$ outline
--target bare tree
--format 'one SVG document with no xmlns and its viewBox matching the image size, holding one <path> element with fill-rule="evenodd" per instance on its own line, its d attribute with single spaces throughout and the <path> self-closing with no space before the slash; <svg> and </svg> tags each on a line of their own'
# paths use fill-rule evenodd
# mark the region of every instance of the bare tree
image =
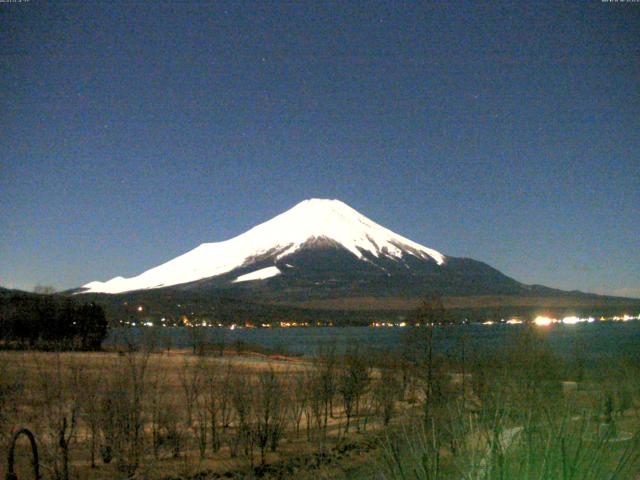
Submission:
<svg viewBox="0 0 640 480">
<path fill-rule="evenodd" d="M 131 433 L 129 437 L 129 445 L 131 456 L 131 461 L 128 467 L 135 471 L 138 467 L 142 450 L 143 418 L 142 403 L 145 392 L 145 377 L 149 359 L 150 351 L 145 351 L 138 354 L 132 353 L 126 356 L 129 378 L 129 391 L 131 408 L 129 413 L 130 417 Z"/>
<path fill-rule="evenodd" d="M 166 386 L 166 370 L 162 369 L 155 369 L 150 375 L 148 386 L 148 397 L 151 428 L 152 442 L 152 449 L 153 455 L 156 460 L 159 458 L 159 449 L 167 435 L 165 429 L 166 423 L 164 420 L 163 415 L 166 411 L 164 407 Z"/>
<path fill-rule="evenodd" d="M 205 404 L 207 409 L 209 422 L 210 441 L 212 452 L 217 452 L 221 446 L 219 427 L 221 406 L 222 402 L 221 396 L 226 394 L 223 388 L 223 383 L 216 364 L 211 362 L 206 365 L 204 372 L 205 394 Z"/>
<path fill-rule="evenodd" d="M 131 350 L 118 356 L 117 369 L 104 377 L 106 391 L 101 406 L 101 428 L 105 445 L 102 450 L 103 460 L 108 462 L 115 458 L 118 470 L 123 473 L 133 475 L 138 469 L 142 453 L 144 420 L 143 413 L 143 401 L 146 389 L 146 373 L 149 356 L 149 351 L 136 352 Z"/>
<path fill-rule="evenodd" d="M 219 421 L 220 421 L 220 431 L 221 443 L 227 435 L 232 419 L 233 414 L 232 401 L 232 386 L 233 370 L 230 362 L 227 362 L 224 371 L 218 384 L 217 405 Z M 214 451 L 218 449 L 215 447 Z"/>
<path fill-rule="evenodd" d="M 434 348 L 435 338 L 435 329 L 436 325 L 443 325 L 447 322 L 442 298 L 435 294 L 423 300 L 418 308 L 413 312 L 412 321 L 418 327 L 412 330 L 412 334 L 409 338 L 413 348 L 415 363 L 418 372 L 425 372 L 424 381 L 424 418 L 425 426 L 429 426 L 432 406 L 434 402 L 434 397 L 436 393 L 435 382 Z"/>
<path fill-rule="evenodd" d="M 82 382 L 82 387 L 80 390 L 81 406 L 81 417 L 90 435 L 90 441 L 89 445 L 91 468 L 96 468 L 96 451 L 98 444 L 98 440 L 100 424 L 100 415 L 101 381 L 99 372 L 92 372 L 88 371 L 83 375 Z"/>
<path fill-rule="evenodd" d="M 396 401 L 399 396 L 400 386 L 401 382 L 397 380 L 397 375 L 392 366 L 391 368 L 380 368 L 380 377 L 375 383 L 372 389 L 372 394 L 375 407 L 382 420 L 384 426 L 388 425 L 394 414 Z"/>
<path fill-rule="evenodd" d="M 282 383 L 275 373 L 272 367 L 258 374 L 258 380 L 254 390 L 255 435 L 257 444 L 260 450 L 261 465 L 265 463 L 265 452 L 268 445 L 270 445 L 273 452 L 277 449 L 277 445 L 283 430 L 285 415 L 285 408 L 283 396 L 284 390 Z"/>
<path fill-rule="evenodd" d="M 299 372 L 291 375 L 293 377 L 290 381 L 289 387 L 291 392 L 290 399 L 290 405 L 288 411 L 290 415 L 292 422 L 291 422 L 295 429 L 296 436 L 299 436 L 300 432 L 300 425 L 303 414 L 307 408 L 309 399 L 308 396 L 308 389 L 307 385 L 308 381 L 308 374 L 305 372 Z"/>
<path fill-rule="evenodd" d="M 219 451 L 229 429 L 232 415 L 232 386 L 233 370 L 231 364 L 221 365 L 217 362 L 213 361 L 207 363 L 203 372 L 204 378 L 204 404 L 208 414 L 210 445 L 213 453 Z"/>
<path fill-rule="evenodd" d="M 338 372 L 337 390 L 342 399 L 346 418 L 345 433 L 348 433 L 351 419 L 355 415 L 359 414 L 360 401 L 362 396 L 365 392 L 370 380 L 369 371 L 369 365 L 359 346 L 355 344 L 349 346 L 344 357 L 344 361 Z M 359 423 L 357 427 L 359 431 Z"/>
<path fill-rule="evenodd" d="M 57 480 L 68 480 L 70 475 L 69 469 L 70 463 L 70 452 L 71 444 L 76 440 L 77 427 L 81 401 L 80 396 L 82 381 L 82 368 L 74 364 L 68 368 L 62 362 L 60 354 L 55 354 L 52 361 L 48 361 L 46 365 L 37 360 L 38 372 L 38 380 L 40 392 L 39 396 L 41 400 L 40 409 L 47 433 L 46 437 L 49 441 L 44 442 L 46 451 L 51 461 L 54 475 Z"/>
<path fill-rule="evenodd" d="M 242 448 L 244 455 L 250 459 L 252 466 L 255 443 L 255 432 L 253 423 L 254 417 L 252 396 L 253 392 L 253 385 L 251 385 L 250 374 L 244 370 L 240 370 L 235 372 L 230 381 L 231 397 L 231 402 L 235 416 L 233 434 L 231 437 L 230 445 L 231 455 L 236 456 L 240 448 Z"/>
<path fill-rule="evenodd" d="M 333 379 L 329 382 L 327 376 L 327 371 L 322 365 L 318 365 L 309 373 L 307 386 L 309 395 L 308 407 L 306 412 L 307 418 L 307 437 L 310 441 L 315 440 L 320 454 L 324 453 L 326 443 L 328 422 L 331 398 L 333 394 Z M 312 436 L 312 425 L 314 430 Z"/>
<path fill-rule="evenodd" d="M 333 402 L 336 395 L 336 389 L 337 389 L 335 372 L 337 363 L 337 347 L 335 342 L 330 342 L 320 347 L 318 353 L 315 357 L 320 376 L 319 380 L 321 384 L 322 393 L 322 397 L 326 404 L 328 416 L 334 418 L 333 411 Z"/>
<path fill-rule="evenodd" d="M 187 329 L 189 334 L 189 341 L 194 355 L 200 355 L 204 353 L 206 343 L 205 336 L 205 330 L 202 328 L 197 326 L 193 326 Z"/>
<path fill-rule="evenodd" d="M 206 380 L 206 370 L 201 358 L 195 364 L 185 359 L 183 366 L 181 378 L 181 382 L 184 398 L 184 404 L 186 412 L 186 422 L 187 426 L 193 433 L 197 441 L 200 458 L 204 458 L 206 453 L 208 424 L 208 417 L 209 407 L 205 396 Z"/>
</svg>

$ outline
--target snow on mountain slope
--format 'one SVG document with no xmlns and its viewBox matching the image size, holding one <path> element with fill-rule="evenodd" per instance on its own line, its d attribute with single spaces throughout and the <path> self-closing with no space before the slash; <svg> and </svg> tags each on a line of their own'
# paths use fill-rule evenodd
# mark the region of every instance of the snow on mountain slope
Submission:
<svg viewBox="0 0 640 480">
<path fill-rule="evenodd" d="M 231 283 L 236 283 L 248 281 L 258 280 L 270 278 L 280 274 L 280 270 L 274 266 L 264 268 L 250 273 L 239 276 Z"/>
<path fill-rule="evenodd" d="M 186 283 L 223 274 L 242 266 L 248 266 L 256 259 L 270 256 L 277 260 L 298 250 L 306 243 L 318 239 L 326 239 L 340 245 L 360 259 L 365 260 L 362 252 L 367 252 L 376 257 L 384 256 L 394 258 L 410 255 L 424 259 L 432 259 L 440 266 L 446 260 L 442 254 L 394 233 L 369 219 L 339 200 L 310 199 L 230 240 L 214 243 L 206 243 L 174 259 L 132 278 L 116 277 L 106 282 L 94 281 L 83 286 L 83 293 L 118 293 L 136 290 L 158 288 Z M 259 272 L 239 276 L 235 281 L 247 281 L 253 278 L 240 279 Z M 272 269 L 267 274 L 277 275 Z"/>
</svg>

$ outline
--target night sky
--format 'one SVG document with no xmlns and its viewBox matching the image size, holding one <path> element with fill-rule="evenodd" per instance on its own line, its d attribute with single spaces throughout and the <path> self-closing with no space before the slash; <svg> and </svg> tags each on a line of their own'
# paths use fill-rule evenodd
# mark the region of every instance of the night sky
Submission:
<svg viewBox="0 0 640 480">
<path fill-rule="evenodd" d="M 204 243 L 228 239 L 310 197 L 338 198 L 389 229 L 446 254 L 481 259 L 520 281 L 562 288 L 640 297 L 640 3 L 564 2 L 441 2 L 419 6 L 397 2 L 78 2 L 0 3 L 0 286 L 28 289 L 39 283 L 63 289 L 119 275 L 132 276 Z"/>
</svg>

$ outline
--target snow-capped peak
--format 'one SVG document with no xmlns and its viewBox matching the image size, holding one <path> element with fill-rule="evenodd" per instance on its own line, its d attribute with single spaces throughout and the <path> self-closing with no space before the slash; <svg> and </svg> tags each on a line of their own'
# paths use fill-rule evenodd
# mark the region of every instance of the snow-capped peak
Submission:
<svg viewBox="0 0 640 480">
<path fill-rule="evenodd" d="M 92 282 L 83 286 L 84 292 L 117 293 L 134 290 L 158 288 L 186 283 L 223 274 L 242 266 L 249 266 L 257 257 L 273 256 L 274 262 L 294 252 L 310 241 L 317 240 L 328 240 L 341 246 L 363 260 L 363 251 L 376 257 L 383 256 L 400 258 L 404 255 L 411 255 L 425 259 L 432 259 L 440 266 L 445 260 L 444 255 L 396 234 L 374 222 L 339 200 L 309 199 L 298 204 L 289 210 L 227 241 L 203 244 L 187 253 L 132 278 L 117 277 L 106 282 Z"/>
</svg>

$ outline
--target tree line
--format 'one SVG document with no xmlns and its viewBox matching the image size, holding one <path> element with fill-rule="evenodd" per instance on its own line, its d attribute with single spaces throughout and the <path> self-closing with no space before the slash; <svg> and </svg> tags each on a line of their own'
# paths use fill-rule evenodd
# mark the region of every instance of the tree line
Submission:
<svg viewBox="0 0 640 480">
<path fill-rule="evenodd" d="M 107 333 L 108 324 L 102 307 L 94 303 L 84 304 L 70 298 L 47 294 L 45 295 L 20 292 L 0 296 L 0 346 L 8 348 L 68 349 L 83 350 L 98 350 Z"/>
</svg>

